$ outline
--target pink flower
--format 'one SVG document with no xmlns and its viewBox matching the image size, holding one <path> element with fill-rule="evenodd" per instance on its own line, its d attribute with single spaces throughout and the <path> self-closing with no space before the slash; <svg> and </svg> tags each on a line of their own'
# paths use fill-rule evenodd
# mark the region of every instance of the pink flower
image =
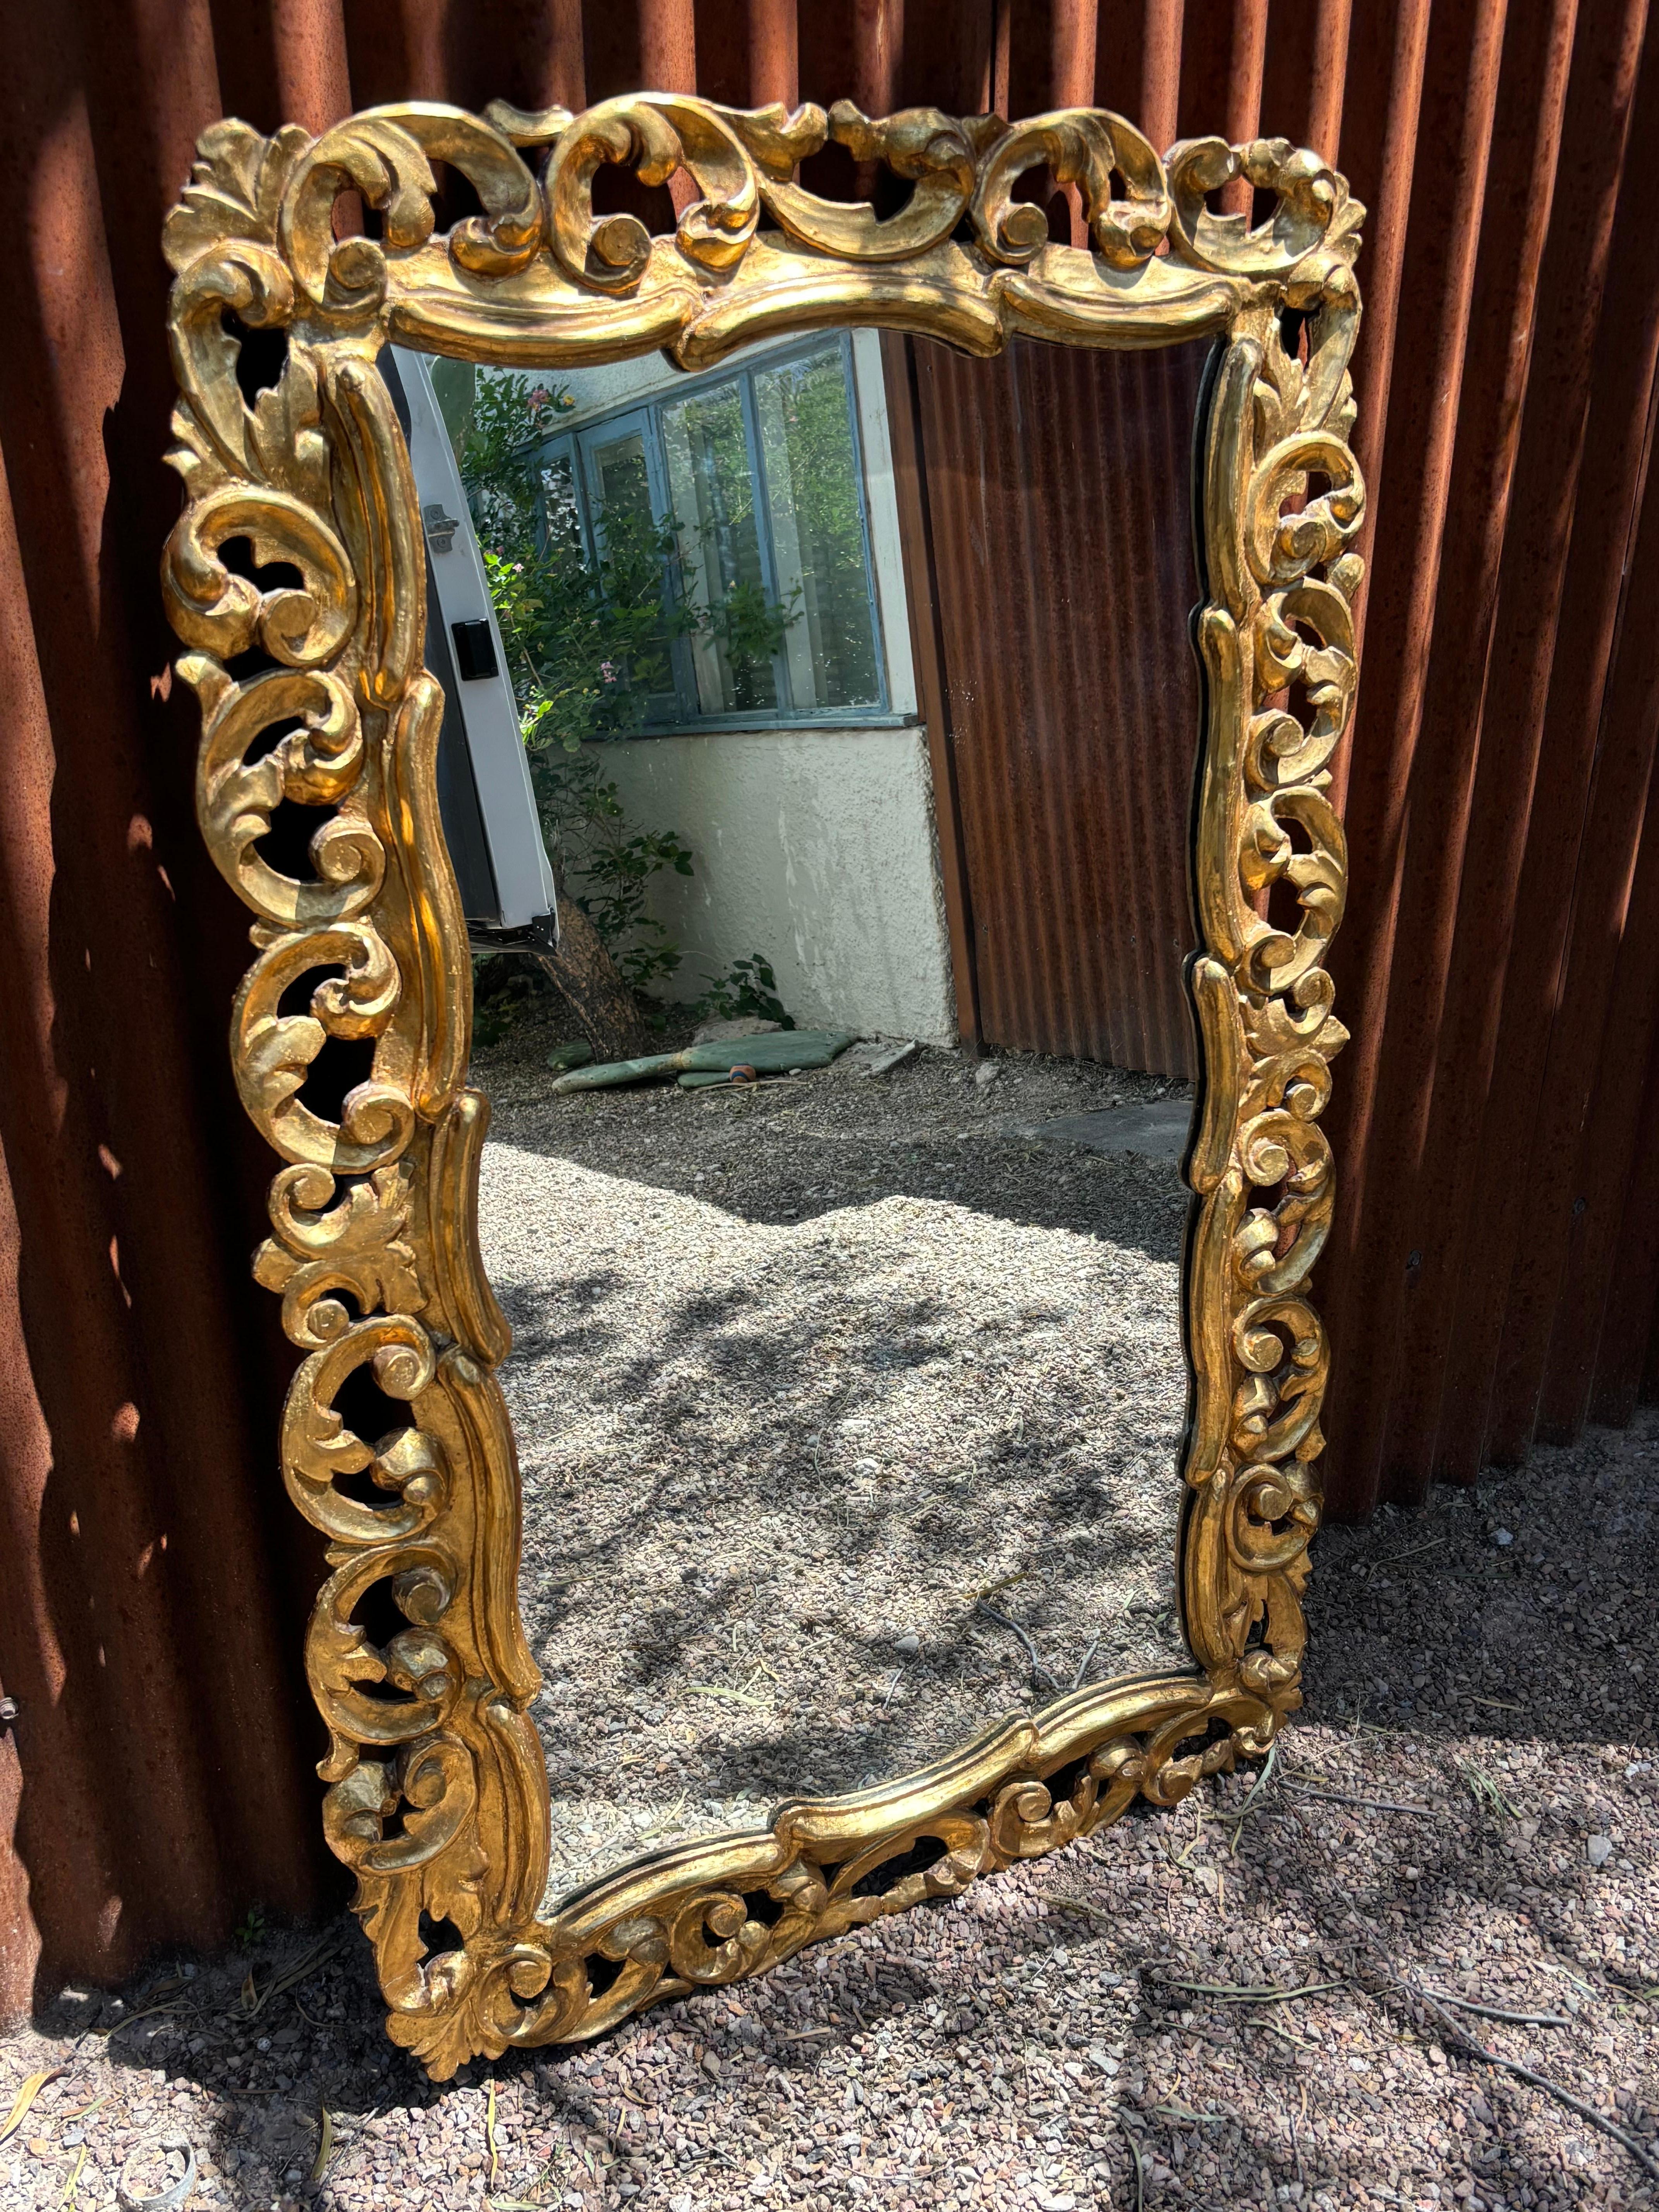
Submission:
<svg viewBox="0 0 1659 2212">
<path fill-rule="evenodd" d="M 616 680 L 614 665 L 611 661 L 607 660 L 601 663 L 600 672 L 604 681 L 609 684 Z"/>
<path fill-rule="evenodd" d="M 544 387 L 538 386 L 532 389 L 527 397 L 527 405 L 532 413 L 539 412 L 550 401 L 553 395 Z"/>
</svg>

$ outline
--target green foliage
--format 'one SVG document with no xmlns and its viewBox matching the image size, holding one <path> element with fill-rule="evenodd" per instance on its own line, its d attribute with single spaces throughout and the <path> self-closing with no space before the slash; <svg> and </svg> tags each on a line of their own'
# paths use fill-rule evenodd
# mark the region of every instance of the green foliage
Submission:
<svg viewBox="0 0 1659 2212">
<path fill-rule="evenodd" d="M 244 1919 L 234 1931 L 234 1942 L 243 1953 L 252 1952 L 263 1942 L 268 1931 L 266 1916 L 263 1908 L 256 1903 L 249 1908 Z"/>
<path fill-rule="evenodd" d="M 537 781 L 545 805 L 566 830 L 568 849 L 575 848 L 571 867 L 580 884 L 580 901 L 628 983 L 638 992 L 673 974 L 683 957 L 662 923 L 643 910 L 651 878 L 664 869 L 689 878 L 693 872 L 691 852 L 673 832 L 629 831 L 614 783 L 605 776 L 592 753 L 549 753 L 537 765 Z"/>
<path fill-rule="evenodd" d="M 694 611 L 664 582 L 678 572 L 678 538 L 672 522 L 658 523 L 644 498 L 613 503 L 600 519 L 598 556 L 587 555 L 568 468 L 545 461 L 538 449 L 571 403 L 565 392 L 517 375 L 476 379 L 460 432 L 460 471 L 477 525 L 542 816 L 570 891 L 587 913 L 629 985 L 638 990 L 672 975 L 682 957 L 665 927 L 644 912 L 649 882 L 661 870 L 691 875 L 691 852 L 674 833 L 629 831 L 615 786 L 583 744 L 640 726 L 653 701 L 672 690 L 672 641 L 702 628 L 719 635 L 734 659 L 770 656 L 792 616 L 753 585 L 738 584 L 716 606 Z"/>
<path fill-rule="evenodd" d="M 767 664 L 781 647 L 785 631 L 795 618 L 794 607 L 801 594 L 800 586 L 794 586 L 787 603 L 769 602 L 760 584 L 741 580 L 732 585 L 722 600 L 706 617 L 707 628 L 721 641 L 733 665 L 741 668 Z"/>
<path fill-rule="evenodd" d="M 748 1017 L 777 1021 L 785 1030 L 795 1028 L 795 1023 L 776 994 L 776 976 L 769 963 L 758 953 L 734 962 L 725 977 L 712 981 L 706 995 L 697 1002 L 694 1011 L 702 1017 L 726 1019 Z"/>
<path fill-rule="evenodd" d="M 669 647 L 684 623 L 663 598 L 664 568 L 674 549 L 674 532 L 644 512 L 625 508 L 606 514 L 600 554 L 590 561 L 581 541 L 574 491 L 566 470 L 539 460 L 534 441 L 545 436 L 568 401 L 566 394 L 516 376 L 480 379 L 463 444 L 460 471 L 473 513 L 532 768 L 543 756 L 639 725 L 646 699 L 670 687 Z"/>
</svg>

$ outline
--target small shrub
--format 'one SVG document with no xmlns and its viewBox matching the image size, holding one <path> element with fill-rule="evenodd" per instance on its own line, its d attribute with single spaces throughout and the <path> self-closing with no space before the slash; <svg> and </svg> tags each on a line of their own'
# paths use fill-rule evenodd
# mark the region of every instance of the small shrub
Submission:
<svg viewBox="0 0 1659 2212">
<path fill-rule="evenodd" d="M 747 958 L 735 961 L 725 976 L 711 981 L 708 991 L 691 1009 L 698 1018 L 726 1019 L 750 1018 L 776 1021 L 786 1030 L 797 1026 L 778 996 L 775 975 L 769 963 L 757 952 Z"/>
</svg>

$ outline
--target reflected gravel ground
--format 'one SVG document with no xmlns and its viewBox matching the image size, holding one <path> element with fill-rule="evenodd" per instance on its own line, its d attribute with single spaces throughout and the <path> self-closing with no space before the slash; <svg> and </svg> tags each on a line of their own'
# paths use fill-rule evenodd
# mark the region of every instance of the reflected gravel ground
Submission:
<svg viewBox="0 0 1659 2212">
<path fill-rule="evenodd" d="M 500 1103 L 481 1182 L 485 1259 L 516 1338 L 501 1376 L 519 1438 L 526 1504 L 521 1601 L 546 1686 L 538 1705 L 555 1807 L 551 1896 L 666 1839 L 762 1822 L 782 1796 L 846 1790 L 916 1768 L 1073 1681 L 1182 1662 L 1171 1571 L 1185 1389 L 1177 1308 L 1184 1198 L 1174 1164 L 1034 1145 L 1006 1127 L 1091 1103 L 1065 1063 L 1005 1063 L 988 1085 L 955 1054 L 932 1054 L 882 1081 L 863 1077 L 856 1057 L 811 1080 L 737 1099 L 659 1091 L 562 1101 L 485 1078 Z M 1141 1096 L 1155 1086 L 1090 1069 L 1099 1095 Z"/>
</svg>

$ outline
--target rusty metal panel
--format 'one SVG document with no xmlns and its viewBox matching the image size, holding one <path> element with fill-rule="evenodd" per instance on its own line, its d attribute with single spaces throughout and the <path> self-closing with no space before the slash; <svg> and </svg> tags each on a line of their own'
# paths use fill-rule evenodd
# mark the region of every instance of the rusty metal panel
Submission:
<svg viewBox="0 0 1659 2212">
<path fill-rule="evenodd" d="M 21 1708 L 5 1757 L 16 1761 L 15 1821 L 0 1841 L 0 2002 L 11 2012 L 64 1973 L 118 1977 L 159 1943 L 220 1941 L 250 1900 L 306 1911 L 341 1892 L 316 1837 L 314 1763 L 323 1747 L 307 1703 L 298 1637 L 320 1560 L 275 1480 L 274 1427 L 290 1361 L 246 1278 L 268 1170 L 228 1079 L 223 1033 L 246 923 L 198 848 L 192 793 L 196 714 L 166 674 L 173 652 L 157 598 L 155 551 L 179 507 L 161 462 L 173 396 L 161 333 L 168 278 L 156 241 L 202 126 L 222 105 L 205 9 L 8 10 L 0 33 L 10 117 L 0 156 L 0 203 L 21 272 L 0 362 L 0 644 L 5 723 L 0 770 L 0 1136 L 8 1196 L 0 1217 L 0 1685 Z"/>
<path fill-rule="evenodd" d="M 65 1972 L 112 1978 L 159 1944 L 217 1940 L 252 1900 L 301 1911 L 339 1893 L 316 1834 L 313 1725 L 297 1646 L 318 1565 L 274 1478 L 271 1437 L 289 1356 L 245 1275 L 269 1162 L 243 1128 L 222 1047 L 242 916 L 200 855 L 192 819 L 193 715 L 168 687 L 154 563 L 178 493 L 159 466 L 171 398 L 157 236 L 202 126 L 225 112 L 313 127 L 383 98 L 576 105 L 653 80 L 741 104 L 802 96 L 1029 113 L 1091 98 L 1136 117 L 1160 145 L 1189 131 L 1282 134 L 1335 159 L 1369 207 L 1359 447 L 1370 489 L 1365 679 L 1347 792 L 1352 901 L 1334 964 L 1353 1037 L 1331 1109 L 1341 1202 L 1317 1290 L 1334 1340 L 1330 1505 L 1350 1515 L 1631 1407 L 1658 1383 L 1659 806 L 1651 777 L 1659 580 L 1649 463 L 1659 343 L 1659 250 L 1632 151 L 1656 136 L 1658 47 L 1645 3 L 1304 0 L 1304 4 L 891 0 L 70 0 L 7 11 L 0 37 L 10 118 L 0 165 L 8 234 L 23 243 L 0 371 L 0 1684 L 23 1708 L 0 1752 L 0 2013 Z M 1060 1016 L 1095 993 L 1095 1049 L 1173 1049 L 1159 985 L 1126 1002 L 1122 911 L 1103 907 L 1103 855 L 1030 793 L 1003 805 L 1010 841 L 980 871 L 1010 893 L 994 989 Z M 1109 510 L 1136 527 L 1107 434 L 1135 405 L 1176 419 L 1167 393 L 1091 406 L 1101 364 L 1059 356 L 993 368 L 994 419 L 1047 408 Z M 1058 702 L 1127 592 L 1122 546 L 1068 568 L 1046 515 L 1030 507 L 1022 526 L 1062 647 L 1039 665 L 1030 630 L 1014 650 Z M 1164 819 L 1173 763 L 1142 750 L 1118 764 L 1125 813 Z M 927 372 L 939 434 L 963 434 L 964 363 Z M 1091 968 L 1054 933 L 1061 905 L 1097 901 Z M 1139 696 L 1128 664 L 1103 675 L 1096 726 Z M 926 492 L 966 519 L 986 497 L 945 475 Z M 845 194 L 868 182 L 832 151 L 811 181 Z M 1076 204 L 1055 194 L 1050 223 L 1075 235 Z"/>
<path fill-rule="evenodd" d="M 1182 970 L 1194 937 L 1187 890 L 1187 844 L 1200 699 L 1188 618 L 1197 595 L 1189 512 L 1190 448 L 1207 345 L 1152 354 L 1089 353 L 1018 341 L 993 361 L 974 361 L 929 340 L 913 346 L 950 734 L 962 827 L 981 1033 L 988 1044 L 1106 1060 L 1126 1067 L 1191 1075 L 1196 1062 Z"/>
<path fill-rule="evenodd" d="M 1655 619 L 1650 582 L 1625 572 L 1641 507 L 1659 270 L 1626 175 L 1634 113 L 1654 119 L 1654 43 L 1638 5 L 1469 15 L 1463 41 L 1426 49 L 1420 128 L 1461 149 L 1455 191 L 1477 194 L 1479 242 L 1466 267 L 1407 232 L 1400 322 L 1425 306 L 1444 341 L 1407 383 L 1402 356 L 1366 457 L 1376 497 L 1364 684 L 1348 799 L 1355 895 L 1334 967 L 1355 1035 L 1332 1116 L 1347 1200 L 1327 1266 L 1328 1314 L 1339 1362 L 1330 1412 L 1338 1498 L 1352 1510 L 1519 1457 L 1534 1437 L 1564 1254 L 1583 1214 L 1577 1133 L 1589 1100 L 1629 1095 L 1642 1080 L 1629 1001 L 1607 1020 L 1651 737 L 1614 700 L 1614 640 Z M 1598 823 L 1591 800 L 1596 787 L 1623 794 Z M 1533 189 L 1540 173 L 1553 179 L 1547 206 Z"/>
</svg>

